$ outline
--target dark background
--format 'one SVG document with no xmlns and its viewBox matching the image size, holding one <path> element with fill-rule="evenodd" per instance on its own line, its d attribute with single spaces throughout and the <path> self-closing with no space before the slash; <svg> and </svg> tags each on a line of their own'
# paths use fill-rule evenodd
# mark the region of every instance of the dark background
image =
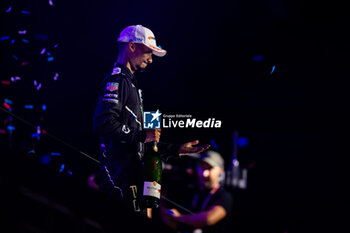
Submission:
<svg viewBox="0 0 350 233">
<path fill-rule="evenodd" d="M 339 140 L 333 129 L 342 129 L 341 119 L 346 119 L 347 98 L 346 71 L 349 44 L 348 27 L 346 23 L 345 8 L 335 2 L 330 3 L 295 1 L 217 1 L 213 2 L 191 1 L 53 1 L 55 6 L 50 6 L 47 1 L 1 1 L 1 37 L 10 35 L 10 39 L 0 41 L 1 51 L 1 80 L 7 80 L 16 75 L 23 79 L 9 85 L 0 84 L 1 102 L 6 98 L 12 100 L 11 108 L 13 113 L 54 135 L 75 148 L 64 145 L 55 138 L 42 135 L 39 142 L 30 137 L 36 130 L 16 118 L 12 123 L 16 128 L 11 137 L 8 131 L 1 136 L 2 155 L 14 164 L 21 159 L 40 161 L 41 156 L 53 152 L 61 152 L 60 158 L 53 158 L 50 169 L 28 172 L 40 177 L 50 173 L 58 175 L 57 181 L 66 189 L 60 177 L 67 176 L 66 171 L 72 171 L 71 179 L 84 186 L 89 175 L 97 170 L 95 162 L 81 155 L 76 148 L 98 159 L 98 139 L 92 132 L 91 125 L 99 85 L 103 78 L 112 68 L 117 56 L 117 39 L 120 31 L 128 25 L 141 24 L 154 32 L 158 44 L 169 52 L 164 58 L 153 57 L 153 63 L 144 72 L 135 74 L 143 91 L 145 110 L 159 110 L 166 114 L 190 114 L 199 119 L 215 118 L 222 121 L 222 129 L 170 129 L 162 131 L 162 140 L 179 143 L 199 139 L 203 144 L 214 140 L 227 163 L 231 160 L 233 131 L 238 131 L 240 136 L 248 137 L 249 145 L 245 148 L 239 148 L 238 154 L 242 167 L 249 167 L 248 189 L 235 192 L 236 199 L 231 227 L 237 232 L 292 232 L 310 221 L 311 212 L 321 219 L 327 218 L 334 209 L 333 205 L 325 203 L 330 199 L 328 194 L 338 190 L 338 181 L 327 175 L 325 159 L 336 155 L 333 145 L 332 153 L 324 158 L 325 144 L 320 147 L 318 138 L 327 143 Z M 9 115 L 1 110 L 0 129 L 7 129 Z M 43 47 L 55 57 L 53 62 L 47 62 L 47 54 L 39 55 Z M 34 79 L 43 84 L 38 92 L 33 84 Z M 66 166 L 65 174 L 59 173 L 59 166 L 63 162 Z M 2 181 L 5 185 L 10 173 L 4 172 Z M 25 104 L 35 105 L 33 110 L 24 109 Z M 33 148 L 37 152 L 33 155 L 26 155 L 27 151 Z M 28 181 L 24 186 L 33 188 L 35 183 Z M 339 169 L 334 177 L 339 177 L 344 170 Z M 263 60 L 255 61 L 254 56 L 263 56 Z M 52 79 L 56 72 L 60 74 L 57 81 Z M 327 184 L 335 182 L 329 193 Z M 331 159 L 333 168 L 339 160 Z M 27 34 L 19 35 L 18 30 L 25 30 Z M 42 103 L 47 106 L 46 112 L 41 109 Z M 30 43 L 24 43 L 21 38 L 26 38 Z M 20 66 L 25 60 L 30 64 Z M 8 148 L 10 138 L 13 146 Z M 23 15 L 22 10 L 31 11 Z M 11 5 L 13 10 L 6 13 Z M 22 182 L 10 180 L 11 183 Z M 329 214 L 321 214 L 321 210 Z"/>
</svg>

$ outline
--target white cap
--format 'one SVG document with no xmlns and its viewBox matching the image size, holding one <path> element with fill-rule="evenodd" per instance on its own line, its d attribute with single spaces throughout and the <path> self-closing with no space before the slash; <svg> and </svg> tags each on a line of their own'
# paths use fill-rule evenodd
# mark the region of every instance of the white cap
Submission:
<svg viewBox="0 0 350 233">
<path fill-rule="evenodd" d="M 223 169 L 224 169 L 224 160 L 220 154 L 218 152 L 209 150 L 210 151 L 203 152 L 201 156 L 201 160 L 207 162 L 209 165 L 213 167 L 217 166 Z"/>
<path fill-rule="evenodd" d="M 134 25 L 126 27 L 121 33 L 117 41 L 120 42 L 127 42 L 127 43 L 132 41 L 136 43 L 139 43 L 143 44 L 149 48 L 153 50 L 153 54 L 157 56 L 162 57 L 167 53 L 167 51 L 162 49 L 156 45 L 156 41 L 153 32 L 149 29 L 141 25 Z"/>
<path fill-rule="evenodd" d="M 195 159 L 200 159 L 198 160 L 203 161 L 207 163 L 211 166 L 213 167 L 217 166 L 224 169 L 224 160 L 220 154 L 218 152 L 211 150 L 204 152 L 200 154 L 192 154 L 188 156 L 191 157 Z"/>
</svg>

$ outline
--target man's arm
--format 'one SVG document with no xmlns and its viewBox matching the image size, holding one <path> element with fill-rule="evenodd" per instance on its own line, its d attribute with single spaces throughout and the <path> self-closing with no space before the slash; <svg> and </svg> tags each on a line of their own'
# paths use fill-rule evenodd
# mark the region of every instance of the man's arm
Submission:
<svg viewBox="0 0 350 233">
<path fill-rule="evenodd" d="M 129 94 L 129 90 L 128 85 L 126 81 L 123 77 L 117 76 L 110 76 L 105 82 L 98 101 L 93 121 L 93 127 L 95 132 L 100 136 L 113 138 L 117 141 L 123 141 L 129 143 L 141 141 L 145 141 L 146 135 L 145 131 L 138 131 L 130 129 L 127 125 L 127 122 L 123 122 L 122 116 L 122 112 L 126 102 Z"/>
<path fill-rule="evenodd" d="M 195 140 L 195 141 L 185 143 L 180 145 L 178 152 L 180 156 L 187 155 L 195 154 L 200 153 L 208 149 L 210 146 L 209 144 L 205 144 L 200 146 L 196 146 L 199 144 L 199 140 Z"/>
<path fill-rule="evenodd" d="M 174 220 L 181 223 L 189 225 L 195 227 L 200 228 L 213 225 L 220 221 L 221 220 L 227 215 L 226 211 L 222 206 L 218 205 L 212 207 L 207 211 L 198 212 L 198 213 L 190 215 L 182 215 L 174 216 Z"/>
<path fill-rule="evenodd" d="M 176 157 L 185 155 L 189 155 L 193 154 L 200 153 L 208 149 L 210 146 L 209 144 L 205 144 L 200 146 L 196 146 L 200 142 L 197 140 L 194 141 L 185 143 L 180 145 L 178 144 L 172 144 L 161 142 L 158 143 L 158 146 L 160 153 L 162 159 L 165 160 L 171 157 Z"/>
</svg>

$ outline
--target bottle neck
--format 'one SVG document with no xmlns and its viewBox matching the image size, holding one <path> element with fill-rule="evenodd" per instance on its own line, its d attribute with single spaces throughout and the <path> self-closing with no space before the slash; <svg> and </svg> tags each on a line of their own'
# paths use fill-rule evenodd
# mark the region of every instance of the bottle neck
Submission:
<svg viewBox="0 0 350 233">
<path fill-rule="evenodd" d="M 158 143 L 155 141 L 154 140 L 152 149 L 156 152 L 158 152 Z"/>
</svg>

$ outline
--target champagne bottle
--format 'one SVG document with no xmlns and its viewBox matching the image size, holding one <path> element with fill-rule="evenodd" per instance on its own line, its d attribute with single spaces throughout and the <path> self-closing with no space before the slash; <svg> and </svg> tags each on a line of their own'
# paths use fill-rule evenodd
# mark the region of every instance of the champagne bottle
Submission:
<svg viewBox="0 0 350 233">
<path fill-rule="evenodd" d="M 144 158 L 144 182 L 142 202 L 145 208 L 158 208 L 160 203 L 161 185 L 162 167 L 162 163 L 160 159 L 160 156 L 158 152 L 157 142 L 154 142 L 152 149 L 149 149 Z"/>
</svg>

